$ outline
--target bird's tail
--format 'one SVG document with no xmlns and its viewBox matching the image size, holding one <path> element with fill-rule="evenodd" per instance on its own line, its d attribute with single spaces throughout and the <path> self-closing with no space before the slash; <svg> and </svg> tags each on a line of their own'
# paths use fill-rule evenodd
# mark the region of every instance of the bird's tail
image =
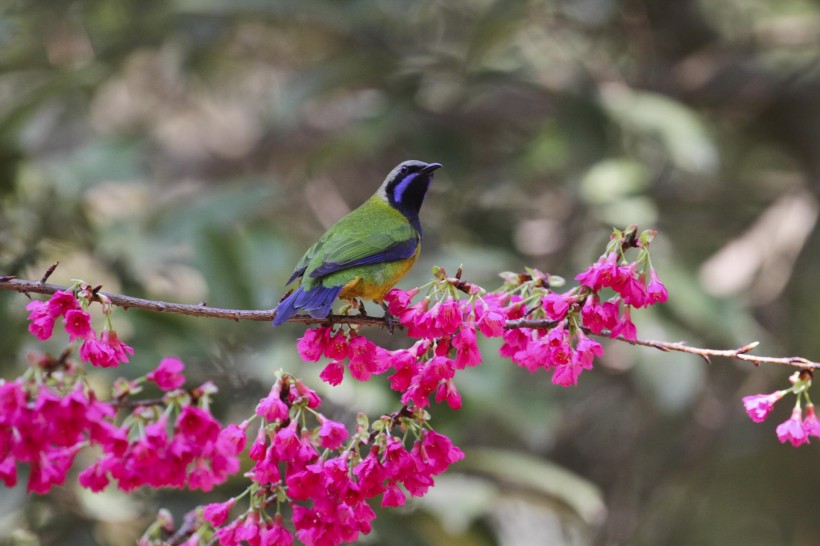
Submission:
<svg viewBox="0 0 820 546">
<path fill-rule="evenodd" d="M 343 287 L 339 286 L 329 287 L 319 286 L 309 290 L 304 290 L 300 287 L 284 300 L 280 302 L 276 308 L 276 314 L 272 322 L 273 326 L 279 326 L 285 322 L 300 309 L 307 311 L 313 318 L 322 318 L 326 317 L 330 314 L 333 302 L 336 300 Z"/>
</svg>

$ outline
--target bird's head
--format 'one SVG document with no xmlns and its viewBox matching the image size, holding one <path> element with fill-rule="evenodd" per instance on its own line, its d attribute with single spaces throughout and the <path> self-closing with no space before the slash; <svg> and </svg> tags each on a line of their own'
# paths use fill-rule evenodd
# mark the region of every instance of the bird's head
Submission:
<svg viewBox="0 0 820 546">
<path fill-rule="evenodd" d="M 407 160 L 397 166 L 388 174 L 379 190 L 378 195 L 392 206 L 408 216 L 417 216 L 419 212 L 435 170 L 443 166 L 438 163 L 427 163 L 415 160 Z"/>
</svg>

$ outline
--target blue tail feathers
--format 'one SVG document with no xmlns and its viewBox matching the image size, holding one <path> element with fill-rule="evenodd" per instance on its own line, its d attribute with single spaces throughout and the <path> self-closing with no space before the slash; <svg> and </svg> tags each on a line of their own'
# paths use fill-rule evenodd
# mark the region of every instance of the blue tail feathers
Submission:
<svg viewBox="0 0 820 546">
<path fill-rule="evenodd" d="M 272 322 L 273 326 L 278 326 L 284 323 L 299 310 L 306 310 L 313 318 L 322 318 L 326 317 L 330 314 L 333 303 L 337 298 L 343 287 L 341 286 L 329 287 L 319 286 L 309 290 L 304 290 L 300 287 L 278 305 L 276 309 L 276 315 Z"/>
</svg>

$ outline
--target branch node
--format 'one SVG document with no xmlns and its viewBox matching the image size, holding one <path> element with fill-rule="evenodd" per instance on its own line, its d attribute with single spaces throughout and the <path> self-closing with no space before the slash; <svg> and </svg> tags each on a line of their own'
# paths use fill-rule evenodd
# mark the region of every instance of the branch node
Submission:
<svg viewBox="0 0 820 546">
<path fill-rule="evenodd" d="M 758 346 L 761 343 L 758 341 L 754 341 L 744 346 L 737 349 L 736 349 L 735 353 L 738 354 L 744 354 L 749 352 Z"/>
</svg>

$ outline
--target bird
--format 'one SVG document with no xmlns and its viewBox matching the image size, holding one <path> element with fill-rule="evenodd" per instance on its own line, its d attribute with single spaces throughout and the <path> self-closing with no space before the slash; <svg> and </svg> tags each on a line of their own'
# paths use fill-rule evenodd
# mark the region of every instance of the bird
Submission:
<svg viewBox="0 0 820 546">
<path fill-rule="evenodd" d="M 384 307 L 386 319 L 391 317 L 383 301 L 386 294 L 413 266 L 419 255 L 423 236 L 419 213 L 435 171 L 443 166 L 439 163 L 430 163 L 408 159 L 391 170 L 378 190 L 368 200 L 335 223 L 305 252 L 285 286 L 299 279 L 298 287 L 277 304 L 272 324 L 278 327 L 301 309 L 314 318 L 330 317 L 334 301 L 341 298 L 355 303 L 358 299 L 371 300 Z M 358 300 L 358 309 L 364 314 L 364 306 Z"/>
</svg>

